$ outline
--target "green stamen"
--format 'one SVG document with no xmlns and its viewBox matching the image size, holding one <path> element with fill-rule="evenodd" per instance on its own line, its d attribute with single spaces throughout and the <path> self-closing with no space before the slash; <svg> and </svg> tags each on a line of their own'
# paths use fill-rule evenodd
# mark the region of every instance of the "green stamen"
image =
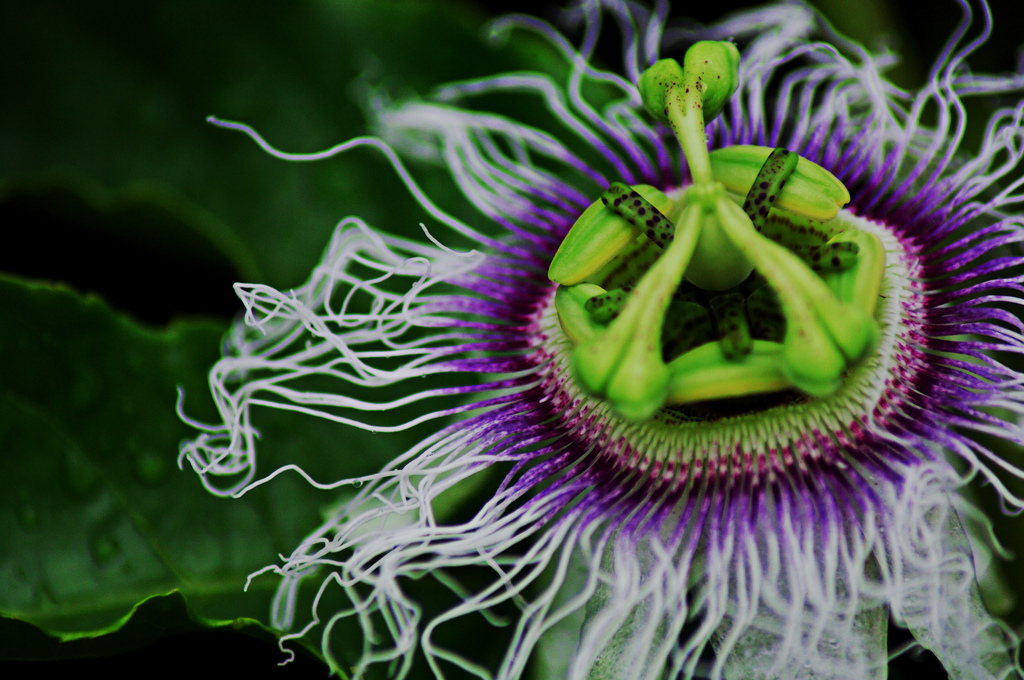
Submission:
<svg viewBox="0 0 1024 680">
<path fill-rule="evenodd" d="M 574 345 L 578 345 L 595 337 L 603 330 L 602 326 L 594 321 L 585 307 L 587 300 L 594 296 L 604 293 L 603 289 L 596 285 L 584 283 L 574 286 L 559 286 L 556 291 L 554 303 L 563 331 Z"/>
<path fill-rule="evenodd" d="M 724 198 L 718 206 L 723 229 L 754 263 L 757 270 L 767 278 L 778 297 L 787 325 L 783 356 L 787 374 L 797 387 L 812 395 L 823 396 L 835 390 L 848 361 L 859 360 L 873 343 L 877 329 L 873 321 L 865 313 L 838 300 L 822 279 L 813 273 L 795 254 L 757 233 L 739 207 Z"/>
<path fill-rule="evenodd" d="M 683 213 L 675 238 L 665 253 L 642 278 L 617 317 L 600 336 L 577 346 L 573 356 L 574 375 L 588 391 L 607 398 L 618 411 L 627 418 L 645 420 L 665 403 L 670 375 L 662 359 L 661 334 L 666 312 L 696 245 L 703 211 L 698 206 L 689 206 Z"/>
<path fill-rule="evenodd" d="M 786 186 L 777 193 L 777 200 L 772 207 L 784 211 L 792 212 L 804 218 L 830 220 L 835 217 L 841 207 L 850 201 L 848 190 L 834 175 L 818 165 L 805 158 L 797 156 L 795 168 L 785 182 Z M 710 154 L 713 180 L 721 183 L 730 192 L 744 196 L 760 181 L 756 179 L 773 153 L 771 148 L 759 146 L 738 145 L 718 149 Z"/>
</svg>

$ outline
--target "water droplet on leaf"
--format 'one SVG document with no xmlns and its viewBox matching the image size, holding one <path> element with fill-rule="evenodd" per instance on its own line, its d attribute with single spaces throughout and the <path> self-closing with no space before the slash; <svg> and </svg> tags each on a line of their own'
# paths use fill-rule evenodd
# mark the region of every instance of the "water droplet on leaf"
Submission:
<svg viewBox="0 0 1024 680">
<path fill-rule="evenodd" d="M 121 552 L 120 544 L 114 536 L 107 534 L 100 534 L 92 539 L 89 544 L 90 553 L 96 565 L 102 567 L 107 566 L 116 559 Z"/>
<path fill-rule="evenodd" d="M 35 505 L 27 498 L 25 494 L 22 494 L 16 513 L 17 520 L 20 526 L 25 529 L 30 530 L 37 528 L 39 521 L 39 512 Z"/>
<path fill-rule="evenodd" d="M 65 458 L 65 481 L 73 497 L 80 499 L 88 498 L 98 490 L 100 483 L 100 476 L 95 467 L 78 451 L 67 451 Z"/>
<path fill-rule="evenodd" d="M 169 467 L 166 459 L 152 450 L 147 449 L 142 451 L 135 456 L 133 469 L 137 477 L 142 483 L 150 485 L 155 485 L 163 481 L 166 476 Z"/>
</svg>

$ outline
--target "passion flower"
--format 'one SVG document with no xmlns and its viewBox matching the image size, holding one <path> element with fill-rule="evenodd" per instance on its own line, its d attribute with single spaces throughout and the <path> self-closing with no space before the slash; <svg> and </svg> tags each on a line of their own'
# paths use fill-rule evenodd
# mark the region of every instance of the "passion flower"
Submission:
<svg viewBox="0 0 1024 680">
<path fill-rule="evenodd" d="M 907 94 L 883 80 L 875 57 L 858 49 L 812 40 L 820 22 L 808 8 L 788 4 L 738 16 L 697 36 L 665 28 L 665 16 L 618 3 L 583 3 L 581 51 L 548 25 L 520 16 L 496 22 L 495 35 L 526 29 L 545 37 L 571 65 L 567 84 L 541 74 L 506 74 L 443 86 L 430 99 L 378 106 L 379 138 L 359 138 L 317 155 L 278 152 L 245 124 L 214 122 L 249 134 L 273 155 L 315 161 L 360 145 L 381 150 L 424 210 L 429 240 L 411 241 L 346 218 L 305 286 L 288 292 L 250 283 L 236 286 L 248 312 L 210 376 L 223 423 L 209 426 L 181 452 L 212 491 L 238 495 L 256 483 L 253 405 L 290 409 L 373 430 L 367 411 L 419 409 L 405 427 L 439 417 L 454 420 L 370 477 L 337 482 L 360 484 L 359 492 L 272 570 L 282 578 L 272 620 L 291 637 L 318 634 L 330 662 L 360 678 L 376 663 L 392 676 L 407 677 L 418 650 L 438 678 L 453 664 L 481 678 L 520 678 L 533 660 L 546 678 L 884 678 L 890 618 L 936 655 L 954 678 L 1003 678 L 1018 671 L 1014 636 L 988 614 L 979 596 L 966 515 L 978 515 L 961 496 L 959 466 L 988 480 L 1009 509 L 1024 507 L 999 479 L 1022 471 L 971 436 L 977 432 L 1020 445 L 1024 377 L 999 359 L 1023 351 L 1022 324 L 1008 309 L 1020 304 L 1021 221 L 1006 212 L 1021 200 L 1024 104 L 994 113 L 979 151 L 963 151 L 964 97 L 1020 89 L 1020 77 L 972 76 L 963 62 L 976 46 L 953 37 L 923 90 Z M 461 617 L 482 613 L 489 626 L 510 603 L 515 609 L 504 658 L 495 668 L 435 642 L 438 629 Z M 482 220 L 462 222 L 433 205 L 405 169 L 400 151 L 440 158 Z M 497 91 L 540 94 L 565 127 L 547 132 L 471 106 L 476 95 Z M 440 494 L 500 469 L 505 481 L 462 522 L 439 523 L 433 511 Z M 623 77 L 589 64 L 604 10 L 624 34 Z M 459 598 L 450 609 L 425 615 L 407 586 L 431 577 Z M 365 639 L 360 659 L 334 656 L 337 622 L 355 618 Z M 336 587 L 352 607 L 325 612 L 320 597 Z M 446 247 L 445 228 L 480 245 L 469 253 Z M 351 394 L 384 387 L 405 397 L 373 403 Z M 419 376 L 460 375 L 460 386 L 424 388 Z M 297 593 L 317 590 L 312 615 L 296 611 Z M 462 583 L 459 570 L 484 568 L 491 578 Z M 432 409 L 431 400 L 462 394 L 462 406 Z M 596 83 L 604 94 L 600 110 L 583 95 Z"/>
</svg>

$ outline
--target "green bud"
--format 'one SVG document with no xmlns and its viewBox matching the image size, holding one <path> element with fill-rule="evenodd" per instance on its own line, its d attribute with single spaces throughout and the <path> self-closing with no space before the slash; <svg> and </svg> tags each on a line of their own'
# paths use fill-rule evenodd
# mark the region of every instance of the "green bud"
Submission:
<svg viewBox="0 0 1024 680">
<path fill-rule="evenodd" d="M 801 156 L 771 207 L 793 212 L 810 218 L 827 220 L 833 218 L 851 198 L 844 184 L 827 170 Z M 763 165 L 773 150 L 769 147 L 745 145 L 735 145 L 711 151 L 711 171 L 715 180 L 722 183 L 729 191 L 744 195 L 751 189 Z"/>
<path fill-rule="evenodd" d="M 879 334 L 878 326 L 873 317 L 863 310 L 840 300 L 821 278 L 815 277 L 813 288 L 805 285 L 805 295 L 820 325 L 827 331 L 848 362 L 855 363 L 867 355 L 877 342 Z"/>
<path fill-rule="evenodd" d="M 725 41 L 700 41 L 690 47 L 684 57 L 683 70 L 686 76 L 696 75 L 696 85 L 702 96 L 704 124 L 706 125 L 717 117 L 737 88 L 739 80 L 738 71 L 740 57 L 738 49 L 733 43 Z"/>
<path fill-rule="evenodd" d="M 640 422 L 648 419 L 664 406 L 669 385 L 670 375 L 667 367 L 661 360 L 661 346 L 652 351 L 647 352 L 633 351 L 625 353 L 606 387 L 607 399 L 613 408 L 622 416 L 627 419 Z"/>
<path fill-rule="evenodd" d="M 739 52 L 733 43 L 722 41 L 701 41 L 691 46 L 684 57 L 683 67 L 675 59 L 663 59 L 656 62 L 641 75 L 638 87 L 644 107 L 657 119 L 665 123 L 670 123 L 668 109 L 673 106 L 688 106 L 693 99 L 702 111 L 703 126 L 709 124 L 721 111 L 738 86 Z"/>
</svg>

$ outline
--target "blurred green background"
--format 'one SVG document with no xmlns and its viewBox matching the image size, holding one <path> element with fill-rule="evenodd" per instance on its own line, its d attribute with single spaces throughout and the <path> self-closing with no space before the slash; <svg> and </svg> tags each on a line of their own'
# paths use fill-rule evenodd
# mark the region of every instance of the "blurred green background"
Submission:
<svg viewBox="0 0 1024 680">
<path fill-rule="evenodd" d="M 210 653 L 225 671 L 248 667 L 322 678 L 324 667 L 311 656 L 279 671 L 274 633 L 263 629 L 275 581 L 261 578 L 243 595 L 245 576 L 291 550 L 337 496 L 312 490 L 294 476 L 284 476 L 234 502 L 207 495 L 194 473 L 176 468 L 178 443 L 195 434 L 174 415 L 177 388 L 186 390 L 186 412 L 202 421 L 215 417 L 205 374 L 219 355 L 221 338 L 240 307 L 230 285 L 239 280 L 286 288 L 303 283 L 338 220 L 351 214 L 394 232 L 418 234 L 422 214 L 378 156 L 361 150 L 318 164 L 290 164 L 273 159 L 244 137 L 206 124 L 208 114 L 250 123 L 279 148 L 313 152 L 367 131 L 359 94 L 369 81 L 396 97 L 427 93 L 438 83 L 515 69 L 565 70 L 557 55 L 524 34 L 502 47 L 483 38 L 482 25 L 516 3 L 308 0 L 269 7 L 240 2 L 83 3 L 11 0 L 0 5 L 0 217 L 6 239 L 0 253 L 0 447 L 0 508 L 0 658 L 9 670 L 27 661 L 100 657 L 99 667 L 153 663 L 186 669 Z M 900 86 L 917 86 L 960 15 L 953 1 L 920 16 L 900 2 L 821 0 L 819 6 L 836 26 L 871 47 L 890 47 L 907 57 L 891 76 Z M 423 429 L 386 437 L 348 434 L 343 444 L 331 426 L 272 414 L 261 425 L 271 459 L 296 461 L 320 479 L 330 480 L 372 471 L 423 435 Z M 1007 71 L 1016 64 L 1017 38 L 1008 21 L 997 22 L 994 38 L 970 63 L 979 71 Z M 440 205 L 473 220 L 448 178 L 431 167 L 413 167 L 417 178 Z M 708 22 L 753 3 L 717 2 L 708 4 L 677 3 L 672 14 Z M 1013 523 L 1000 522 L 1000 538 L 1022 554 L 1024 541 Z M 972 102 L 973 135 L 980 135 L 991 101 Z M 1012 18 L 1014 2 L 993 3 L 996 17 Z M 614 40 L 605 40 L 602 55 L 614 68 Z M 1007 613 L 1012 624 L 1024 620 L 1019 604 Z M 900 673 L 938 672 L 920 664 Z M 366 456 L 329 455 L 357 449 Z"/>
</svg>

